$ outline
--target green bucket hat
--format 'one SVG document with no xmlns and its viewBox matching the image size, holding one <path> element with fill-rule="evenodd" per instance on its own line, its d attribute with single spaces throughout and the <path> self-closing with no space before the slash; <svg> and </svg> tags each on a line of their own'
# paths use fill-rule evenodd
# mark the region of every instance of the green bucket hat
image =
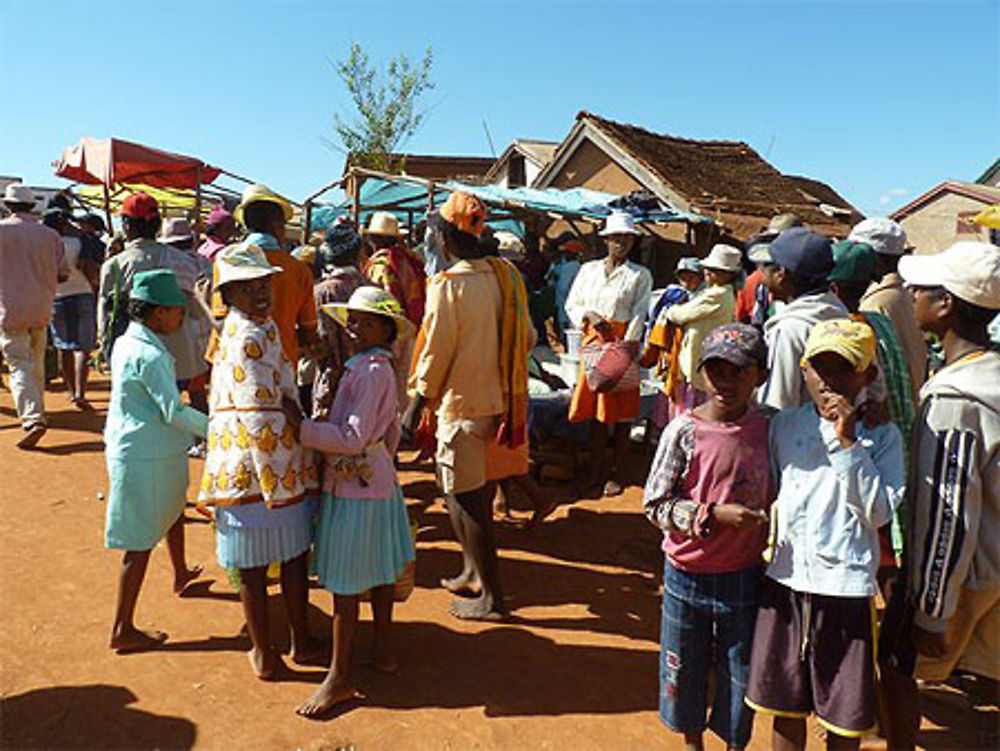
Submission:
<svg viewBox="0 0 1000 751">
<path fill-rule="evenodd" d="M 842 240 L 833 246 L 832 251 L 834 266 L 828 277 L 828 281 L 853 282 L 868 282 L 872 280 L 877 259 L 875 252 L 870 244 L 848 240 Z"/>
<path fill-rule="evenodd" d="M 134 277 L 130 295 L 131 299 L 144 301 L 154 305 L 163 306 L 182 306 L 186 304 L 186 299 L 177 282 L 175 274 L 169 269 L 155 269 L 137 273 Z"/>
</svg>

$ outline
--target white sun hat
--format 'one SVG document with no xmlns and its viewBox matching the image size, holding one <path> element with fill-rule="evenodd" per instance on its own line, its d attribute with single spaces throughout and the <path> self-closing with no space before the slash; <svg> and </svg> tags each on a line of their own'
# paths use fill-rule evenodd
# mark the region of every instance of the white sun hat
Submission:
<svg viewBox="0 0 1000 751">
<path fill-rule="evenodd" d="M 639 234 L 632 216 L 626 212 L 618 211 L 614 211 L 607 217 L 604 229 L 600 231 L 599 236 L 607 236 L 617 234 L 631 234 L 635 235 Z"/>
<path fill-rule="evenodd" d="M 11 183 L 6 186 L 3 198 L 4 202 L 33 204 L 37 201 L 34 192 L 30 187 L 21 183 Z"/>
<path fill-rule="evenodd" d="M 227 246 L 220 251 L 214 260 L 218 273 L 217 287 L 236 281 L 247 281 L 280 273 L 282 268 L 270 265 L 262 249 L 256 245 L 244 242 Z"/>
<path fill-rule="evenodd" d="M 398 336 L 402 338 L 410 333 L 412 326 L 411 322 L 407 319 L 399 302 L 392 294 L 378 287 L 370 286 L 363 286 L 357 288 L 352 294 L 347 303 L 339 303 L 325 304 L 321 306 L 322 311 L 342 326 L 346 326 L 348 311 L 352 310 L 385 316 L 393 320 L 396 324 Z"/>
<path fill-rule="evenodd" d="M 966 302 L 987 309 L 1000 310 L 1000 248 L 987 242 L 961 241 L 936 254 L 903 256 L 899 262 L 899 272 L 905 282 L 910 285 L 926 287 L 941 287 Z"/>
<path fill-rule="evenodd" d="M 177 242 L 189 241 L 193 239 L 193 234 L 192 229 L 188 221 L 184 218 L 177 217 L 173 217 L 165 220 L 160 234 L 159 241 L 166 244 Z"/>
<path fill-rule="evenodd" d="M 701 264 L 703 268 L 733 272 L 739 272 L 742 268 L 741 262 L 743 253 L 740 250 L 732 246 L 725 244 L 716 244 L 711 250 L 708 256 L 702 260 Z"/>
</svg>

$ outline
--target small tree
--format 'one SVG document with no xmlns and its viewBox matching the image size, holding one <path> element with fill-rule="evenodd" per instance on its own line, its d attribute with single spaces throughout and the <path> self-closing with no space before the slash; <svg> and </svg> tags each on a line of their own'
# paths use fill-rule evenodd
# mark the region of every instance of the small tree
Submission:
<svg viewBox="0 0 1000 751">
<path fill-rule="evenodd" d="M 415 133 L 424 120 L 426 112 L 417 110 L 416 105 L 420 96 L 434 85 L 429 76 L 433 58 L 432 48 L 428 46 L 422 61 L 417 66 L 401 53 L 390 60 L 383 76 L 379 74 L 359 44 L 352 42 L 348 59 L 334 63 L 336 70 L 346 86 L 358 116 L 348 123 L 337 113 L 334 117 L 334 127 L 343 147 L 352 157 L 355 165 L 383 171 L 402 170 L 402 164 L 394 165 L 390 163 L 390 155 Z"/>
</svg>

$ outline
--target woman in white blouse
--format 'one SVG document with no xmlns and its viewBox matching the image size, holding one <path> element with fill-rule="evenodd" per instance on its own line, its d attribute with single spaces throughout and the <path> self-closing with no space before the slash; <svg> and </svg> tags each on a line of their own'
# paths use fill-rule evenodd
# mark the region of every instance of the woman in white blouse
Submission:
<svg viewBox="0 0 1000 751">
<path fill-rule="evenodd" d="M 628 256 L 638 232 L 630 215 L 615 211 L 608 218 L 600 235 L 605 238 L 608 253 L 605 258 L 585 263 L 578 273 L 565 303 L 566 313 L 574 327 L 582 329 L 582 345 L 614 340 L 635 341 L 637 355 L 642 336 L 652 289 L 652 275 L 645 267 L 628 261 Z M 614 458 L 604 490 L 604 495 L 619 495 L 622 491 L 620 476 L 627 448 L 630 422 L 639 415 L 639 389 L 613 393 L 596 393 L 588 387 L 581 367 L 569 413 L 570 422 L 594 421 L 591 426 L 592 446 L 602 454 L 607 442 L 607 425 L 614 425 Z M 608 467 L 607 463 L 594 456 L 594 468 Z"/>
</svg>

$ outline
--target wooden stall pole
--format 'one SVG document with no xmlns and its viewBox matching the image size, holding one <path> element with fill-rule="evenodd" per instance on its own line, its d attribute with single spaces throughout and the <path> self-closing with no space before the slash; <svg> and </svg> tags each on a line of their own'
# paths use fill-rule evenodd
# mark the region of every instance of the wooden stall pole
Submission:
<svg viewBox="0 0 1000 751">
<path fill-rule="evenodd" d="M 352 212 L 356 228 L 360 233 L 361 229 L 360 206 L 360 182 L 356 173 L 352 177 L 351 189 L 352 197 Z"/>
<path fill-rule="evenodd" d="M 195 194 L 195 217 L 194 238 L 193 247 L 198 247 L 203 230 L 202 211 L 201 213 L 202 190 L 203 166 L 200 162 L 197 168 L 197 172 Z"/>
<path fill-rule="evenodd" d="M 107 231 L 109 236 L 113 236 L 112 217 L 110 207 L 110 195 L 108 186 L 106 183 L 102 183 L 103 193 L 103 199 L 105 216 L 107 224 Z"/>
<path fill-rule="evenodd" d="M 434 211 L 435 207 L 434 196 L 435 190 L 435 186 L 432 181 L 427 184 L 428 197 L 427 208 L 427 215 Z"/>
<path fill-rule="evenodd" d="M 301 243 L 303 246 L 308 245 L 311 232 L 312 204 L 311 200 L 307 199 L 303 205 L 301 230 L 302 234 Z"/>
</svg>

